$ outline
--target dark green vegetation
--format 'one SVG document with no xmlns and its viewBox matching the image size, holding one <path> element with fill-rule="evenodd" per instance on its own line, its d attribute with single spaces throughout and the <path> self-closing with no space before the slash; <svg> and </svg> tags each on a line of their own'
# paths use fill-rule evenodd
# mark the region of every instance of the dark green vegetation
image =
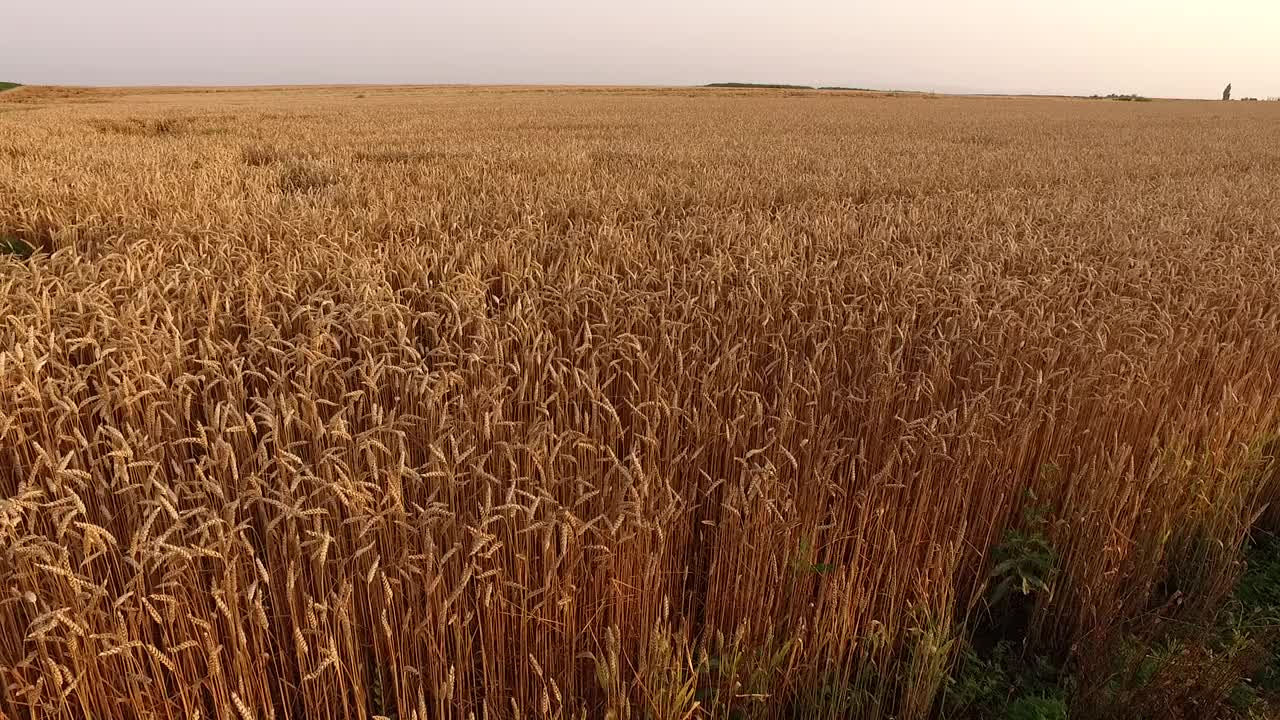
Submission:
<svg viewBox="0 0 1280 720">
<path fill-rule="evenodd" d="M 728 83 L 712 83 L 705 86 L 711 88 L 758 89 L 782 89 L 805 90 L 846 91 L 875 92 L 869 88 L 838 86 L 817 86 L 782 84 L 748 83 L 726 82 Z"/>
<path fill-rule="evenodd" d="M 1192 542 L 1193 552 L 1173 556 L 1163 604 L 1125 627 L 1116 639 L 1100 647 L 1104 669 L 1085 676 L 1074 656 L 1041 641 L 1029 622 L 1036 605 L 1051 601 L 1060 555 L 1050 538 L 1054 523 L 1050 509 L 1030 496 L 1020 522 L 1012 525 L 994 550 L 983 612 L 970 619 L 971 641 L 961 653 L 943 690 L 942 717 L 978 720 L 1056 720 L 1122 717 L 1149 720 L 1208 718 L 1262 720 L 1280 717 L 1280 536 L 1274 534 L 1274 515 L 1262 515 L 1249 544 L 1241 551 L 1240 574 L 1224 603 L 1205 612 L 1183 611 L 1184 596 L 1202 577 L 1205 548 Z M 1265 445 L 1254 479 L 1264 486 L 1274 482 L 1274 444 Z M 1050 477 L 1061 471 L 1052 465 L 1041 472 Z"/>
<path fill-rule="evenodd" d="M 979 619 L 973 644 L 962 654 L 944 690 L 943 717 L 982 720 L 1045 720 L 1122 717 L 1155 720 L 1169 718 L 1208 718 L 1262 720 L 1280 717 L 1280 537 L 1261 531 L 1246 552 L 1243 574 L 1231 595 L 1207 626 L 1181 623 L 1168 617 L 1154 617 L 1106 652 L 1111 661 L 1107 673 L 1099 677 L 1081 677 L 1073 663 L 1061 661 L 1023 635 L 1018 604 L 1033 604 L 1046 587 L 1043 575 L 1055 553 L 1041 532 L 1043 519 L 1032 517 L 1027 529 L 1009 532 L 999 551 L 1005 558 L 993 572 L 990 617 Z"/>
<path fill-rule="evenodd" d="M 22 85 L 18 83 L 0 81 L 0 92 L 16 88 Z"/>
<path fill-rule="evenodd" d="M 26 242 L 18 238 L 0 235 L 0 256 L 16 256 L 21 259 L 28 259 L 34 254 L 35 248 Z"/>
<path fill-rule="evenodd" d="M 1098 95 L 1092 95 L 1089 99 L 1104 99 L 1120 101 L 1135 102 L 1150 102 L 1151 98 L 1135 94 L 1109 94 L 1104 96 Z"/>
<path fill-rule="evenodd" d="M 726 83 L 710 83 L 705 87 L 717 88 L 752 89 L 787 89 L 810 90 L 816 89 L 814 86 L 782 84 L 748 83 L 724 82 Z"/>
</svg>

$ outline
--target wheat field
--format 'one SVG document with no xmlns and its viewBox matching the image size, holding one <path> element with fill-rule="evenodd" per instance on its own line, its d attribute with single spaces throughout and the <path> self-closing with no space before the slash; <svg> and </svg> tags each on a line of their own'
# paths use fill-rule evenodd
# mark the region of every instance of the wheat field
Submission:
<svg viewBox="0 0 1280 720">
<path fill-rule="evenodd" d="M 1001 549 L 1035 517 L 1052 562 L 1042 573 L 1016 568 L 1014 595 L 1028 601 L 1023 635 L 1088 670 L 1127 626 L 1155 612 L 1193 618 L 1216 606 L 1241 571 L 1240 550 L 1252 528 L 1280 524 L 1274 455 L 1280 424 L 1280 104 L 939 97 L 866 93 L 578 88 L 320 88 L 111 90 L 24 88 L 0 95 L 0 233 L 37 251 L 0 257 L 0 717 L 22 718 L 601 718 L 934 718 L 949 671 L 989 612 Z"/>
</svg>

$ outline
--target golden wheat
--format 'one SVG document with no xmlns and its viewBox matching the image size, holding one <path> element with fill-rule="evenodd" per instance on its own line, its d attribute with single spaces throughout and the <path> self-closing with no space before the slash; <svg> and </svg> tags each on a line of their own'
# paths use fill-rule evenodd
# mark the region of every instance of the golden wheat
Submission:
<svg viewBox="0 0 1280 720">
<path fill-rule="evenodd" d="M 1280 118 L 1269 104 L 1115 103 L 1058 100 L 891 97 L 851 93 L 532 89 L 339 88 L 137 91 L 21 89 L 0 99 L 0 232 L 47 251 L 28 260 L 0 259 L 0 709 L 14 718 L 470 718 L 925 717 L 984 600 L 993 550 L 1033 503 L 1046 505 L 1059 567 L 1033 611 L 1031 635 L 1088 663 L 1126 622 L 1168 601 L 1171 576 L 1185 614 L 1214 607 L 1239 571 L 1239 547 L 1280 493 L 1273 460 L 1280 421 Z"/>
</svg>

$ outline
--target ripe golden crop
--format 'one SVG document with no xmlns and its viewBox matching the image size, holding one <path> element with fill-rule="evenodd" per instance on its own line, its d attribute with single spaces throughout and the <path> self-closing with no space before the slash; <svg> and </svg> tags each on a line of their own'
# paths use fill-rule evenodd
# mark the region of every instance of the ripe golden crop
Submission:
<svg viewBox="0 0 1280 720">
<path fill-rule="evenodd" d="M 390 87 L 134 91 L 19 89 L 0 97 L 0 233 L 44 251 L 0 260 L 0 711 L 16 718 L 613 718 L 929 716 L 949 667 L 991 597 L 992 567 L 1003 538 L 1039 513 L 1053 571 L 1019 579 L 1034 603 L 1026 633 L 1088 662 L 1123 622 L 1171 602 L 1190 615 L 1215 605 L 1234 579 L 1245 535 L 1280 495 L 1272 458 L 1280 425 L 1280 106 L 756 91 Z"/>
</svg>

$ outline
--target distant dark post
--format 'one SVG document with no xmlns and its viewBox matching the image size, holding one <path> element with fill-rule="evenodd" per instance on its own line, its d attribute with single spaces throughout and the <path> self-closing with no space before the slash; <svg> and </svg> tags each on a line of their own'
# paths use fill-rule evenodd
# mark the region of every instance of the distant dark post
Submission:
<svg viewBox="0 0 1280 720">
<path fill-rule="evenodd" d="M 1231 98 L 1232 85 L 1229 83 L 1224 90 L 1222 96 L 1222 101 L 1229 101 Z"/>
</svg>

